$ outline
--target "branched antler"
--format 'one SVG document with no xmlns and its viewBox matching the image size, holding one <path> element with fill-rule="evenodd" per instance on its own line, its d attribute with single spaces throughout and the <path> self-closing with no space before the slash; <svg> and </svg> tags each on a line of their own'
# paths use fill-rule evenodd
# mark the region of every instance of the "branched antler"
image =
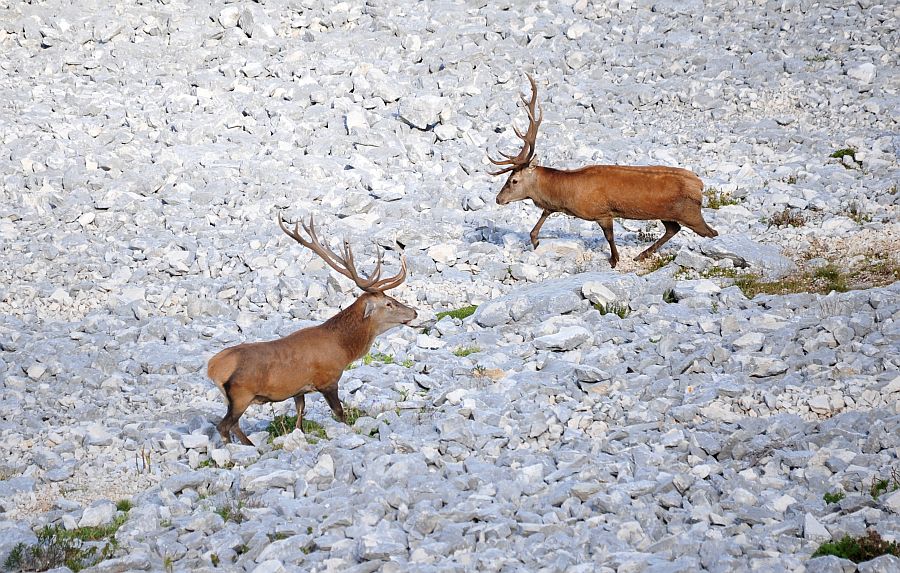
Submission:
<svg viewBox="0 0 900 573">
<path fill-rule="evenodd" d="M 496 160 L 488 157 L 489 161 L 496 165 L 506 166 L 490 175 L 498 175 L 523 168 L 528 165 L 534 156 L 535 148 L 535 142 L 538 130 L 543 118 L 542 108 L 537 102 L 537 90 L 535 81 L 530 74 L 526 74 L 531 85 L 532 96 L 529 102 L 524 94 L 520 95 L 522 102 L 525 106 L 529 121 L 529 126 L 524 134 L 513 124 L 513 129 L 516 134 L 525 143 L 518 155 L 513 156 L 502 152 L 498 152 L 506 159 Z"/>
<path fill-rule="evenodd" d="M 295 223 L 293 230 L 286 226 L 280 211 L 278 217 L 279 226 L 289 236 L 315 253 L 337 272 L 353 280 L 358 287 L 365 292 L 378 293 L 394 288 L 404 282 L 407 270 L 405 258 L 401 257 L 401 269 L 397 275 L 384 279 L 380 279 L 382 258 L 380 249 L 376 259 L 376 267 L 370 275 L 364 278 L 360 276 L 355 266 L 355 262 L 349 242 L 345 238 L 342 245 L 342 254 L 338 255 L 331 249 L 320 242 L 315 231 L 314 220 L 311 215 L 308 225 L 301 222 Z M 310 236 L 310 240 L 305 240 L 299 231 L 301 224 L 304 231 Z"/>
</svg>

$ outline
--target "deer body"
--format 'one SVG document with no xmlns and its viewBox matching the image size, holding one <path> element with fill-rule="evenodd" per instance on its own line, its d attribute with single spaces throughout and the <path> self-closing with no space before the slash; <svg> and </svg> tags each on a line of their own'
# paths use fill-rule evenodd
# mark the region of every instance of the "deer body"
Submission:
<svg viewBox="0 0 900 573">
<path fill-rule="evenodd" d="M 636 258 L 640 260 L 650 255 L 679 231 L 682 224 L 702 236 L 713 237 L 719 234 L 704 221 L 701 212 L 703 182 L 693 173 L 684 169 L 662 166 L 641 166 L 595 165 L 573 170 L 563 170 L 535 165 L 533 161 L 536 135 L 543 116 L 536 111 L 537 91 L 535 81 L 528 75 L 533 91 L 530 102 L 523 97 L 529 119 L 529 129 L 524 133 L 514 128 L 515 132 L 525 142 L 523 148 L 517 156 L 503 154 L 506 159 L 489 161 L 505 167 L 493 174 L 511 173 L 495 200 L 501 205 L 520 200 L 530 199 L 544 211 L 529 235 L 534 249 L 539 245 L 538 234 L 547 217 L 554 212 L 562 212 L 580 219 L 596 221 L 602 229 L 611 249 L 610 264 L 615 267 L 619 259 L 613 236 L 613 219 L 617 217 L 638 220 L 661 220 L 667 230 L 661 238 Z"/>
<path fill-rule="evenodd" d="M 217 427 L 224 441 L 229 443 L 232 431 L 245 445 L 253 445 L 240 428 L 239 419 L 250 405 L 294 399 L 297 412 L 297 428 L 301 427 L 305 404 L 305 394 L 316 391 L 322 393 L 338 420 L 345 421 L 343 408 L 338 395 L 338 383 L 345 369 L 349 364 L 365 355 L 378 335 L 396 326 L 407 323 L 417 317 L 416 311 L 382 292 L 399 284 L 405 277 L 405 262 L 399 275 L 379 282 L 377 270 L 367 281 L 360 280 L 354 269 L 350 274 L 361 288 L 368 289 L 353 304 L 321 324 L 299 330 L 281 339 L 242 344 L 227 348 L 209 359 L 207 374 L 224 396 L 228 407 L 227 413 Z M 353 260 L 348 247 L 342 259 L 329 250 L 317 251 L 320 246 L 312 231 L 314 249 L 331 265 L 338 264 L 343 269 L 352 266 Z M 299 235 L 284 231 L 300 242 Z"/>
</svg>

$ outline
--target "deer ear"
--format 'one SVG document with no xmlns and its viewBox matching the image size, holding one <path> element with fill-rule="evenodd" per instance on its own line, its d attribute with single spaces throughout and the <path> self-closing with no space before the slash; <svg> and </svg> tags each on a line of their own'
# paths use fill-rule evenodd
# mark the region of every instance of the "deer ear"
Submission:
<svg viewBox="0 0 900 573">
<path fill-rule="evenodd" d="M 370 299 L 365 304 L 363 318 L 367 318 L 374 312 L 376 305 L 374 301 Z"/>
</svg>

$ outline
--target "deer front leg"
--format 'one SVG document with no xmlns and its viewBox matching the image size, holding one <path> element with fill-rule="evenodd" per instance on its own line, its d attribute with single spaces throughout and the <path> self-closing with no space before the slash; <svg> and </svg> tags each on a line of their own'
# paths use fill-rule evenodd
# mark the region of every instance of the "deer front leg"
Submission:
<svg viewBox="0 0 900 573">
<path fill-rule="evenodd" d="M 530 233 L 530 237 L 534 250 L 538 247 L 539 243 L 538 236 L 540 229 L 546 220 L 553 212 L 545 209 L 534 227 Z"/>
<path fill-rule="evenodd" d="M 321 392 L 325 398 L 329 406 L 332 410 L 336 418 L 341 422 L 346 423 L 346 417 L 340 400 L 338 394 L 338 388 L 336 384 L 330 388 L 321 390 Z"/>
<path fill-rule="evenodd" d="M 294 397 L 295 406 L 297 418 L 296 421 L 295 430 L 302 430 L 302 421 L 305 409 L 305 394 L 300 394 Z"/>
<path fill-rule="evenodd" d="M 614 240 L 613 227 L 613 222 L 612 218 L 600 220 L 598 222 L 602 229 L 603 229 L 604 235 L 610 246 L 611 254 L 609 261 L 612 268 L 615 268 L 618 262 L 619 258 Z"/>
</svg>

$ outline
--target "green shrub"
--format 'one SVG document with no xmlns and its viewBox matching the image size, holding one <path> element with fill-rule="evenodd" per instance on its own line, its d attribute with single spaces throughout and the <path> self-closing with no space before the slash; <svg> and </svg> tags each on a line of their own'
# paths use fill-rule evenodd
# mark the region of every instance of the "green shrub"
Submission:
<svg viewBox="0 0 900 573">
<path fill-rule="evenodd" d="M 822 544 L 811 557 L 832 555 L 858 563 L 870 560 L 882 555 L 888 554 L 900 557 L 900 544 L 883 540 L 876 530 L 869 530 L 866 535 L 856 538 L 845 536 L 839 540 Z"/>
<path fill-rule="evenodd" d="M 117 547 L 114 537 L 116 532 L 126 520 L 126 516 L 120 515 L 111 523 L 104 526 L 79 528 L 69 531 L 58 525 L 46 526 L 37 532 L 37 542 L 31 545 L 19 543 L 13 547 L 3 565 L 6 570 L 35 571 L 43 571 L 64 566 L 76 572 L 112 557 Z M 99 542 L 98 544 L 86 545 L 85 542 Z"/>
</svg>

